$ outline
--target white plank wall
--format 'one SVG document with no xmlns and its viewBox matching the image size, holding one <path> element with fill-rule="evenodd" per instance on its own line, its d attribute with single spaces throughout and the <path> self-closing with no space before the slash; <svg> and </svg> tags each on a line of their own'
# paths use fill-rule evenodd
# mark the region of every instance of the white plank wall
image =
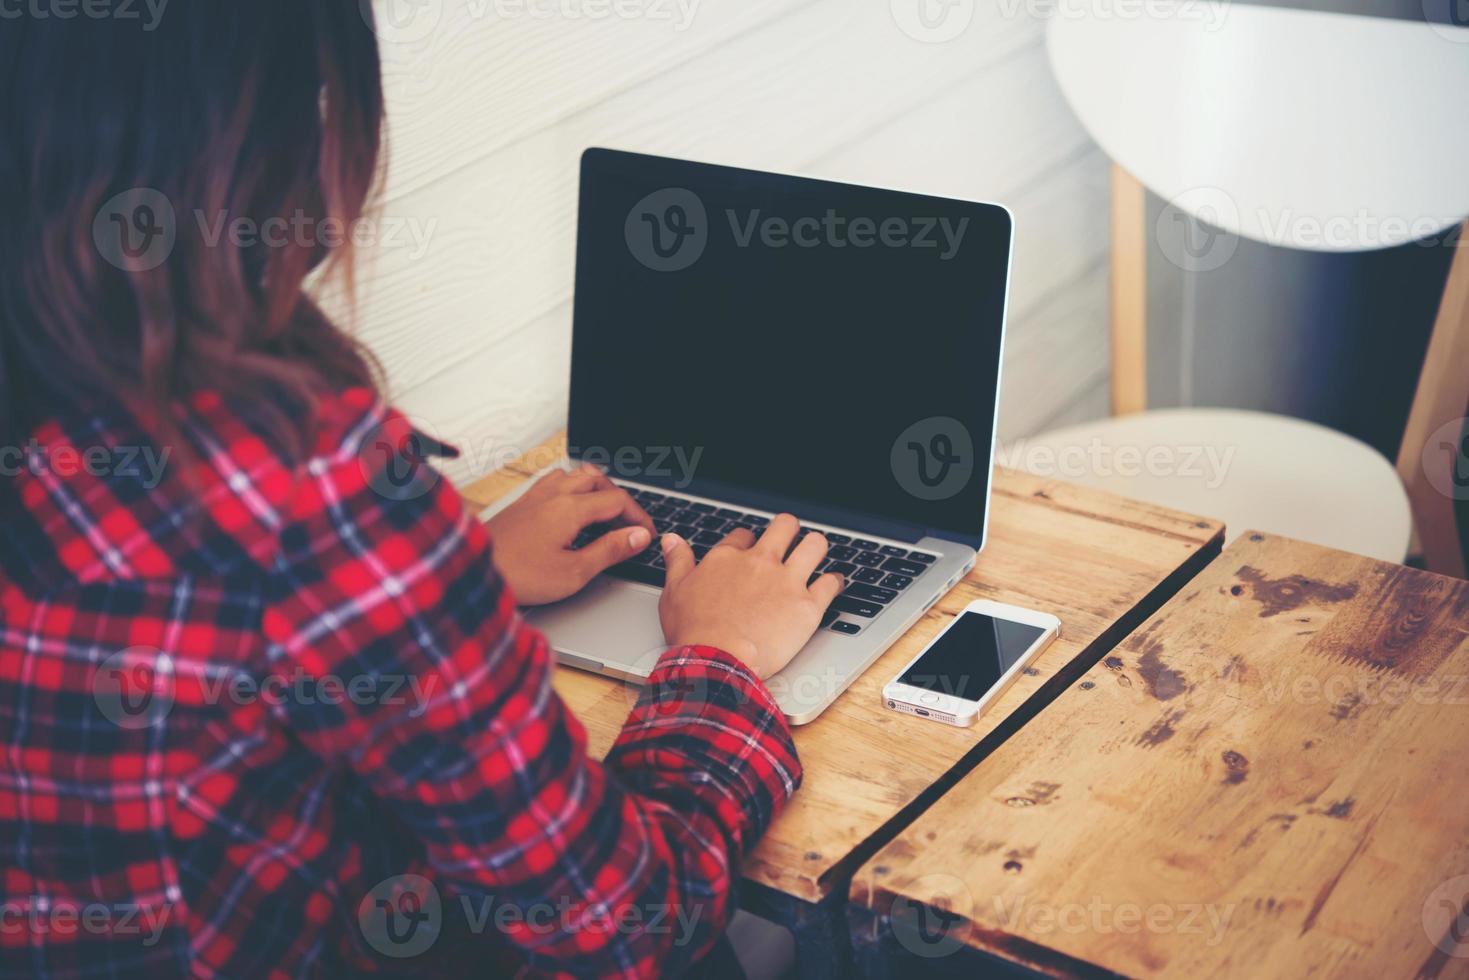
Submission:
<svg viewBox="0 0 1469 980">
<path fill-rule="evenodd" d="M 362 250 L 357 300 L 351 308 L 334 292 L 323 299 L 366 340 L 387 367 L 390 395 L 418 424 L 467 450 L 449 475 L 469 481 L 552 432 L 565 420 L 578 157 L 586 146 L 599 145 L 1004 202 L 1016 215 L 1017 238 L 1001 421 L 1004 439 L 1101 413 L 1106 389 L 1106 165 L 1065 106 L 1048 72 L 1039 24 L 1018 4 L 977 1 L 973 21 L 960 36 L 942 43 L 921 43 L 900 30 L 891 7 L 909 0 L 623 0 L 639 17 L 530 17 L 522 0 L 427 0 L 434 29 L 383 29 L 391 156 L 378 216 L 390 236 Z M 594 0 L 528 0 L 540 12 L 605 8 Z"/>
</svg>

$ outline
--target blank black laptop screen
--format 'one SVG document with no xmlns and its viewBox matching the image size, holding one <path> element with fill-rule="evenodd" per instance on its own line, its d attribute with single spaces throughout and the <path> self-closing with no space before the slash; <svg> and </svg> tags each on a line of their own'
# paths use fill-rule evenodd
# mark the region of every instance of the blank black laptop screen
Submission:
<svg viewBox="0 0 1469 980">
<path fill-rule="evenodd" d="M 592 149 L 582 158 L 569 437 L 572 454 L 610 465 L 616 475 L 695 493 L 717 486 L 746 491 L 744 503 L 779 500 L 809 519 L 834 521 L 846 511 L 978 543 L 985 519 L 1011 236 L 1010 215 L 1000 207 Z"/>
</svg>

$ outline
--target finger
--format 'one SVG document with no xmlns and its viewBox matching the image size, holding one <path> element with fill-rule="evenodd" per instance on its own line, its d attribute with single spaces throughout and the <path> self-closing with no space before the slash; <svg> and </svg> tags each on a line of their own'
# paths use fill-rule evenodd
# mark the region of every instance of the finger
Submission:
<svg viewBox="0 0 1469 980">
<path fill-rule="evenodd" d="M 575 553 L 582 564 L 588 580 L 606 569 L 646 550 L 652 541 L 652 534 L 644 528 L 635 527 L 631 529 L 619 529 L 608 533 L 597 539 Z"/>
<path fill-rule="evenodd" d="M 660 541 L 666 568 L 666 586 L 670 588 L 674 586 L 696 567 L 695 558 L 691 548 L 681 537 L 675 534 L 664 534 Z"/>
<path fill-rule="evenodd" d="M 789 514 L 780 514 L 773 519 L 761 537 L 755 548 L 773 554 L 779 559 L 783 559 L 799 529 L 799 523 L 795 517 Z"/>
<path fill-rule="evenodd" d="M 716 547 L 729 547 L 746 550 L 754 546 L 755 538 L 753 532 L 746 528 L 737 528 L 725 536 Z"/>
<path fill-rule="evenodd" d="M 845 578 L 841 573 L 829 572 L 822 575 L 810 586 L 809 591 L 819 602 L 823 610 L 841 593 L 845 586 Z"/>
<path fill-rule="evenodd" d="M 582 526 L 619 520 L 624 523 L 644 528 L 651 536 L 655 531 L 652 520 L 642 508 L 626 491 L 614 486 L 610 489 L 574 495 L 571 500 Z"/>
<path fill-rule="evenodd" d="M 813 532 L 806 535 L 795 547 L 786 562 L 788 568 L 803 581 L 813 573 L 825 557 L 829 549 L 829 544 L 824 535 Z"/>
</svg>

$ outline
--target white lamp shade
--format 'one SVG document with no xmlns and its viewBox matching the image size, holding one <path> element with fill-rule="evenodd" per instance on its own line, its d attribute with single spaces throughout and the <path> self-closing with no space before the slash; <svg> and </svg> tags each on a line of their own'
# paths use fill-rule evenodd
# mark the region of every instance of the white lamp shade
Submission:
<svg viewBox="0 0 1469 980">
<path fill-rule="evenodd" d="M 1397 245 L 1442 231 L 1469 216 L 1469 27 L 1228 3 L 1120 0 L 1112 4 L 1060 4 L 1047 29 L 1052 69 L 1068 101 L 1097 144 L 1150 190 L 1211 225 L 1257 241 L 1319 251 L 1360 251 Z"/>
</svg>

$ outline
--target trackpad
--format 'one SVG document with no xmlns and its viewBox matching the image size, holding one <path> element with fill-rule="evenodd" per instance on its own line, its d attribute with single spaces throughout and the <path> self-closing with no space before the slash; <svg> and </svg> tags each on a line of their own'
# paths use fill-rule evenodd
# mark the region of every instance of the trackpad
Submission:
<svg viewBox="0 0 1469 980">
<path fill-rule="evenodd" d="M 594 670 L 600 665 L 606 672 L 618 675 L 643 677 L 648 674 L 666 648 L 658 613 L 659 593 L 635 584 L 600 577 L 576 596 L 562 602 L 529 610 L 526 620 L 546 635 L 554 649 L 571 665 Z"/>
</svg>

